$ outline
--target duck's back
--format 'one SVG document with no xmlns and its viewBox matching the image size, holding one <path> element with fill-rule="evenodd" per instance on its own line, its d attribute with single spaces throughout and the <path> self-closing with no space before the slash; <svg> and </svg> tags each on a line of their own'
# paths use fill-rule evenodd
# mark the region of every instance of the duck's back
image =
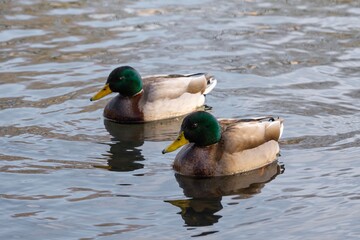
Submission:
<svg viewBox="0 0 360 240">
<path fill-rule="evenodd" d="M 279 146 L 278 141 L 281 136 L 283 127 L 283 120 L 271 118 L 262 118 L 251 120 L 241 120 L 232 124 L 223 125 L 225 129 L 222 135 L 223 154 L 219 163 L 220 168 L 225 172 L 244 172 L 256 169 L 267 165 L 276 160 L 279 152 Z"/>
<path fill-rule="evenodd" d="M 235 120 L 231 120 L 227 119 L 219 121 L 223 129 L 222 137 L 225 141 L 224 142 L 225 151 L 230 152 L 236 152 L 256 147 L 262 144 L 271 140 L 278 141 L 281 136 L 283 127 L 283 119 L 275 119 L 271 117 L 265 117 L 263 118 L 249 119 Z"/>
<path fill-rule="evenodd" d="M 204 94 L 208 92 L 210 87 L 213 88 L 216 84 L 216 80 L 211 76 L 204 74 L 193 74 L 191 75 L 162 75 L 146 77 L 143 80 L 143 85 L 144 93 L 142 98 L 139 103 L 139 107 L 144 116 L 145 121 L 150 121 L 181 116 L 194 111 L 202 107 L 205 102 L 205 98 Z"/>
</svg>

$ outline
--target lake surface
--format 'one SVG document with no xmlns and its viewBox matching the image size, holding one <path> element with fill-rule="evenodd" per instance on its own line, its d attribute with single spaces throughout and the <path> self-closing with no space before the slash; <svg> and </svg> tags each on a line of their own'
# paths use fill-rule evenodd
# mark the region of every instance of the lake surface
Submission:
<svg viewBox="0 0 360 240">
<path fill-rule="evenodd" d="M 360 2 L 354 0 L 326 1 L 277 1 L 253 0 L 220 2 L 212 0 L 188 1 L 103 1 L 31 0 L 8 1 L 0 1 L 0 171 L 1 239 L 103 239 L 360 239 Z M 120 65 L 131 65 L 143 75 L 174 73 L 208 72 L 216 76 L 219 85 L 207 97 L 207 103 L 216 117 L 246 117 L 269 115 L 280 116 L 286 120 L 278 163 L 248 174 L 214 179 L 193 179 L 176 175 L 172 169 L 173 154 L 162 155 L 161 151 L 178 132 L 181 119 L 141 125 L 125 126 L 104 121 L 102 112 L 105 105 L 114 95 L 92 103 L 88 99 L 102 86 L 111 70 Z"/>
</svg>

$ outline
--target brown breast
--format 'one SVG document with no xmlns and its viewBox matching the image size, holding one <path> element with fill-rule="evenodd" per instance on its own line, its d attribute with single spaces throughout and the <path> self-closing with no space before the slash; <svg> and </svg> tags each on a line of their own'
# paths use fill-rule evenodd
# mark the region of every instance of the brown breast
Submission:
<svg viewBox="0 0 360 240">
<path fill-rule="evenodd" d="M 103 113 L 104 117 L 110 120 L 122 123 L 127 123 L 142 122 L 144 121 L 144 117 L 142 112 L 141 112 L 139 108 L 139 104 L 138 104 L 143 94 L 141 93 L 133 97 L 124 97 L 119 94 L 110 101 L 106 106 Z"/>
<path fill-rule="evenodd" d="M 176 157 L 174 163 L 173 167 L 175 171 L 184 175 L 201 176 L 212 176 L 216 175 L 218 170 L 217 168 L 218 162 L 221 158 L 222 153 L 223 149 L 218 143 L 210 146 L 204 147 L 197 147 L 193 144 L 189 144 L 183 147 Z"/>
</svg>

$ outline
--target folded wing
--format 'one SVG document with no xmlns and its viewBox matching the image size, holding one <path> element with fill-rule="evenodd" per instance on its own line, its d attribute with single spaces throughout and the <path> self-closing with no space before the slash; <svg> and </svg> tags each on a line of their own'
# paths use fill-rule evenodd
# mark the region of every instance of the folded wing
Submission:
<svg viewBox="0 0 360 240">
<path fill-rule="evenodd" d="M 215 86 L 217 82 L 215 78 L 209 75 L 200 73 L 199 74 L 183 75 L 163 75 L 153 76 L 147 77 L 143 79 L 144 84 L 143 88 L 146 95 L 146 99 L 151 102 L 164 99 L 175 99 L 181 97 L 184 93 L 197 94 L 205 94 L 211 91 Z"/>
<path fill-rule="evenodd" d="M 222 120 L 227 122 L 227 126 L 223 133 L 224 145 L 225 151 L 230 153 L 239 152 L 247 149 L 251 149 L 259 146 L 269 141 L 273 140 L 278 141 L 281 136 L 283 127 L 283 119 L 275 119 L 270 117 L 270 118 L 259 119 L 244 121 L 245 120 L 235 121 L 229 124 L 229 120 Z M 219 122 L 222 123 L 222 121 Z"/>
</svg>

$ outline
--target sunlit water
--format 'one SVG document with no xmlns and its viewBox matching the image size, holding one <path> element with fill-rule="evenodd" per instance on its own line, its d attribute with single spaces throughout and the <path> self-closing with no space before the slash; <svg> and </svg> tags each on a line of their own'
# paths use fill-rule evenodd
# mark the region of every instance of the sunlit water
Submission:
<svg viewBox="0 0 360 240">
<path fill-rule="evenodd" d="M 216 1 L 212 0 L 190 1 L 43 1 L 30 0 L 26 1 L 0 1 L 0 171 L 1 239 L 75 239 L 184 239 L 194 237 L 211 239 L 360 239 L 360 234 L 360 56 L 360 3 L 354 0 L 330 1 Z M 125 64 L 133 66 L 144 74 L 210 72 L 218 78 L 218 86 L 206 99 L 216 117 L 244 117 L 270 115 L 280 116 L 286 119 L 279 163 L 245 175 L 214 179 L 192 179 L 175 175 L 171 165 L 175 154 L 162 155 L 161 151 L 177 133 L 181 119 L 154 124 L 123 126 L 103 121 L 102 110 L 109 98 L 94 102 L 89 101 L 90 96 L 101 87 L 112 68 Z"/>
</svg>

